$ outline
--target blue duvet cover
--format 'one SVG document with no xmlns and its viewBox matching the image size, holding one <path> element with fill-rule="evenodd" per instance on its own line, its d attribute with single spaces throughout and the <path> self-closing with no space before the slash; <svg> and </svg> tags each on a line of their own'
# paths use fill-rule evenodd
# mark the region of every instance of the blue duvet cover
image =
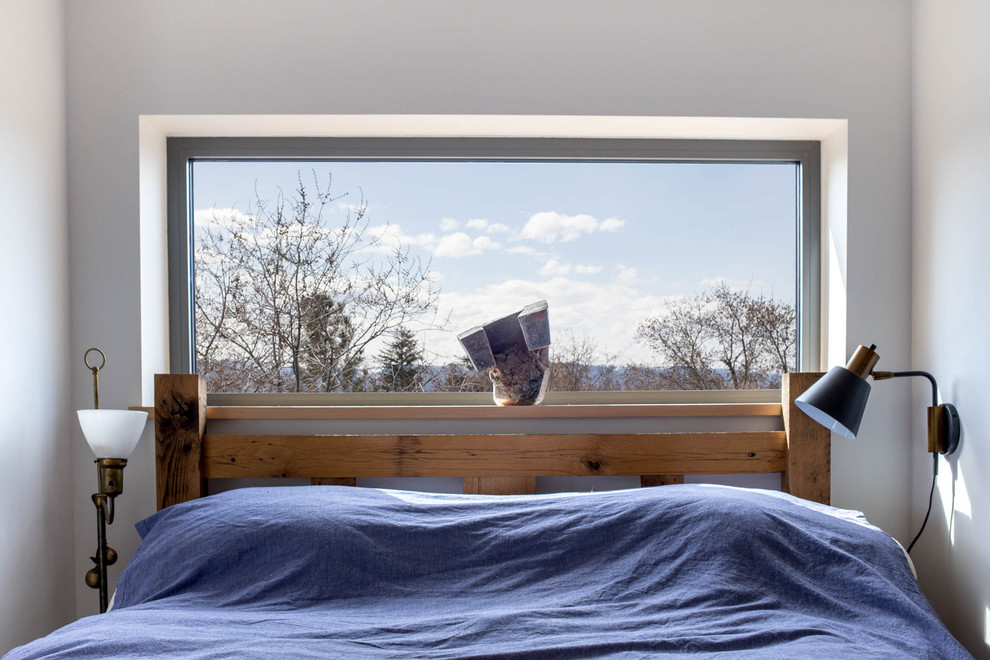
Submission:
<svg viewBox="0 0 990 660">
<path fill-rule="evenodd" d="M 922 595 L 899 545 L 857 513 L 814 504 L 779 493 L 712 486 L 666 486 L 592 494 L 504 497 L 445 495 L 339 487 L 240 489 L 165 509 L 137 525 L 144 541 L 119 580 L 114 609 L 108 614 L 85 618 L 9 654 L 7 658 L 129 658 L 161 656 L 180 658 L 539 658 L 638 657 L 689 652 L 703 657 L 726 654 L 742 658 L 966 658 L 970 656 L 949 634 Z"/>
</svg>

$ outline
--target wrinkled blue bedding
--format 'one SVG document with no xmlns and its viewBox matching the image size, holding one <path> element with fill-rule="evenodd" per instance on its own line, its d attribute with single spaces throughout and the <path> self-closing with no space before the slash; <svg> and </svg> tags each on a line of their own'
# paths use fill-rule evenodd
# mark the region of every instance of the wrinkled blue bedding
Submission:
<svg viewBox="0 0 990 660">
<path fill-rule="evenodd" d="M 506 497 L 442 495 L 342 487 L 242 489 L 171 507 L 138 524 L 143 542 L 119 580 L 113 612 L 85 618 L 8 654 L 10 660 L 45 657 L 318 658 L 334 657 L 537 658 L 632 657 L 680 653 L 761 658 L 971 657 L 948 633 L 923 596 L 897 543 L 857 513 L 834 509 L 773 492 L 691 485 L 588 494 Z"/>
</svg>

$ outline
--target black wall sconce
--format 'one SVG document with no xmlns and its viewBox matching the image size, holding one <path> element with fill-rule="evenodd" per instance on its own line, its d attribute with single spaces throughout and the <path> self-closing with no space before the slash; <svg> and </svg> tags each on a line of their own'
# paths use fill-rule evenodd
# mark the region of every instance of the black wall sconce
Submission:
<svg viewBox="0 0 990 660">
<path fill-rule="evenodd" d="M 957 450 L 960 436 L 959 416 L 955 407 L 949 403 L 939 404 L 937 383 L 933 375 L 925 371 L 879 371 L 873 370 L 879 360 L 874 343 L 868 348 L 862 345 L 857 348 L 845 367 L 835 367 L 795 400 L 797 407 L 818 423 L 847 438 L 854 439 L 858 432 L 871 389 L 866 379 L 870 375 L 875 380 L 916 376 L 928 379 L 932 387 L 932 402 L 928 410 L 928 451 L 933 454 L 934 461 L 932 490 L 930 494 L 928 512 L 920 530 L 908 548 L 909 553 L 923 532 L 931 511 L 932 498 L 938 469 L 938 455 L 950 455 Z"/>
</svg>

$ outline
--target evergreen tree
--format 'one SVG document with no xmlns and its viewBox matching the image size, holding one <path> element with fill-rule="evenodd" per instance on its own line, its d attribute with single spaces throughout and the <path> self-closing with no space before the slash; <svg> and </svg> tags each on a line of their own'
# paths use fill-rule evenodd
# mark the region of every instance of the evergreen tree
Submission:
<svg viewBox="0 0 990 660">
<path fill-rule="evenodd" d="M 404 327 L 400 326 L 394 333 L 392 340 L 378 357 L 381 368 L 379 380 L 379 389 L 384 391 L 397 392 L 418 391 L 422 389 L 422 382 L 423 352 L 413 332 Z"/>
<path fill-rule="evenodd" d="M 331 296 L 317 292 L 306 301 L 305 328 L 306 341 L 303 345 L 301 367 L 307 391 L 338 392 L 350 392 L 363 390 L 362 350 L 356 346 L 354 324 L 350 316 L 346 314 L 343 305 L 335 302 Z"/>
</svg>

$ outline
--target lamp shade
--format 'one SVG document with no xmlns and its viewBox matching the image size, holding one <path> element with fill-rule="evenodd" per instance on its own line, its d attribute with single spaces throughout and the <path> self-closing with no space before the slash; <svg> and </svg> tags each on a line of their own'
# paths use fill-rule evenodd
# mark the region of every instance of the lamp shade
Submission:
<svg viewBox="0 0 990 660">
<path fill-rule="evenodd" d="M 871 389 L 870 384 L 858 374 L 845 367 L 836 366 L 795 400 L 795 405 L 815 421 L 847 438 L 853 439 L 858 432 Z"/>
<path fill-rule="evenodd" d="M 86 440 L 97 458 L 120 458 L 125 459 L 130 456 L 139 440 L 144 429 L 148 414 L 142 411 L 99 409 L 77 410 L 77 415 Z"/>
</svg>

